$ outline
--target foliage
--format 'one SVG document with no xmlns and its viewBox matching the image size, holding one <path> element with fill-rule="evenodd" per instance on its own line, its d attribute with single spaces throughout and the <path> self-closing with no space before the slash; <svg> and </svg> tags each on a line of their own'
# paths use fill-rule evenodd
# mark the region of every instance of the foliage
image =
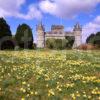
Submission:
<svg viewBox="0 0 100 100">
<path fill-rule="evenodd" d="M 97 32 L 94 38 L 94 45 L 96 45 L 100 47 L 100 32 Z"/>
<path fill-rule="evenodd" d="M 4 18 L 0 18 L 0 48 L 1 50 L 8 49 L 14 49 L 14 45 L 15 47 L 13 40 L 12 41 L 12 36 L 10 28 L 10 26 L 9 26 Z"/>
<path fill-rule="evenodd" d="M 82 50 L 95 50 L 96 48 L 97 47 L 91 44 L 82 44 L 78 47 L 77 48 L 77 49 Z"/>
<path fill-rule="evenodd" d="M 54 49 L 55 47 L 55 39 L 51 38 L 50 38 L 46 40 L 46 47 L 50 49 Z"/>
<path fill-rule="evenodd" d="M 9 26 L 4 18 L 0 18 L 0 39 L 5 37 L 8 36 L 12 36 L 10 28 L 10 26 Z"/>
<path fill-rule="evenodd" d="M 55 39 L 55 49 L 61 49 L 61 50 L 66 48 L 66 43 L 67 43 L 65 39 Z"/>
<path fill-rule="evenodd" d="M 99 100 L 100 98 L 100 73 L 99 75 L 100 69 L 100 51 L 63 51 L 54 51 L 56 50 L 50 51 L 37 51 L 29 50 L 27 51 L 4 51 L 0 52 L 0 99 L 3 100 L 54 100 Z"/>
<path fill-rule="evenodd" d="M 86 42 L 89 43 L 90 43 L 99 47 L 100 47 L 100 32 L 95 33 L 97 34 L 92 34 L 87 38 Z"/>
<path fill-rule="evenodd" d="M 33 47 L 31 48 L 36 49 L 37 47 L 36 43 L 33 43 Z"/>
<path fill-rule="evenodd" d="M 20 48 L 22 48 L 29 49 L 27 48 L 32 49 L 33 42 L 33 38 L 32 29 L 30 28 L 31 27 L 26 24 L 21 24 L 23 25 L 19 25 L 17 29 L 17 31 L 15 37 L 16 40 Z"/>
<path fill-rule="evenodd" d="M 72 37 L 66 37 L 66 39 L 56 39 L 50 38 L 46 40 L 46 47 L 50 49 L 60 49 L 60 50 L 68 48 L 72 48 L 74 41 Z"/>
<path fill-rule="evenodd" d="M 73 44 L 74 44 L 75 38 L 72 36 L 66 36 L 67 43 L 66 46 L 68 48 L 72 48 Z"/>
<path fill-rule="evenodd" d="M 86 40 L 86 43 L 89 43 L 94 44 L 94 40 L 95 34 L 91 34 Z"/>
<path fill-rule="evenodd" d="M 15 44 L 14 44 L 13 40 L 7 40 L 3 42 L 2 43 L 0 47 L 2 48 L 0 48 L 1 50 L 5 50 L 6 49 L 7 50 L 8 49 L 12 50 L 11 49 L 13 50 L 15 48 Z"/>
</svg>

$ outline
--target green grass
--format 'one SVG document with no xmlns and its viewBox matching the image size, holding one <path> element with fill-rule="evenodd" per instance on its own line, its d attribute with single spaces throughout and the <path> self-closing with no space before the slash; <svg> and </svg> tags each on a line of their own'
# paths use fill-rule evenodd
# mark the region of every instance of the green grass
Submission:
<svg viewBox="0 0 100 100">
<path fill-rule="evenodd" d="M 73 51 L 67 50 L 62 51 L 40 50 L 35 51 L 29 50 L 30 51 L 26 50 L 27 51 L 0 51 L 0 100 L 75 100 L 73 99 L 80 100 L 100 100 L 100 51 Z"/>
</svg>

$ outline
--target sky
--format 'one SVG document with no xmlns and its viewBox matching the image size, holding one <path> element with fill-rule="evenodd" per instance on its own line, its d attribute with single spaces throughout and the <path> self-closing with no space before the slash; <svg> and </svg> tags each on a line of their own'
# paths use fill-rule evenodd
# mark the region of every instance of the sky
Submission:
<svg viewBox="0 0 100 100">
<path fill-rule="evenodd" d="M 25 23 L 27 24 L 32 28 L 34 40 L 36 41 L 37 34 L 36 33 L 36 25 L 40 23 L 42 20 L 43 25 L 45 26 L 45 30 L 48 31 L 50 30 L 52 24 L 53 25 L 64 25 L 65 27 L 65 31 L 71 31 L 73 30 L 73 26 L 78 22 L 79 22 L 83 29 L 82 34 L 82 39 L 83 43 L 84 43 L 86 39 L 91 33 L 95 33 L 99 31 L 100 31 L 100 0 L 0 0 L 0 17 L 4 17 L 5 18 L 7 22 L 10 26 L 13 35 L 14 33 L 15 35 L 18 25 L 21 24 Z"/>
</svg>

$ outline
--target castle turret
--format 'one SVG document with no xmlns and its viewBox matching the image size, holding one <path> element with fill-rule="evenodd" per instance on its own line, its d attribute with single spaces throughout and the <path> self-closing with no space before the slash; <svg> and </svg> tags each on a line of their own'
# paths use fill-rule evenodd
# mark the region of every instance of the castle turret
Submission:
<svg viewBox="0 0 100 100">
<path fill-rule="evenodd" d="M 80 46 L 82 43 L 82 28 L 78 22 L 74 27 L 73 32 L 74 32 L 75 40 L 73 48 Z"/>
<path fill-rule="evenodd" d="M 40 48 L 44 48 L 45 46 L 45 30 L 43 25 L 42 24 L 41 22 L 38 26 L 37 24 L 37 31 L 36 29 L 38 37 L 37 40 L 38 38 L 37 43 L 37 47 Z"/>
</svg>

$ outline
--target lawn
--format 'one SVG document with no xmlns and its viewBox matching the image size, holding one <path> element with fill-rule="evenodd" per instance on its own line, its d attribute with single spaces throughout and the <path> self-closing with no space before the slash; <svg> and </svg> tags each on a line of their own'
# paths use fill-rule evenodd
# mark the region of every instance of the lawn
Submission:
<svg viewBox="0 0 100 100">
<path fill-rule="evenodd" d="M 50 51 L 38 50 L 36 51 L 30 50 L 28 51 L 0 51 L 0 100 L 100 100 L 100 51 L 72 51 L 65 50 L 63 51 Z"/>
</svg>

